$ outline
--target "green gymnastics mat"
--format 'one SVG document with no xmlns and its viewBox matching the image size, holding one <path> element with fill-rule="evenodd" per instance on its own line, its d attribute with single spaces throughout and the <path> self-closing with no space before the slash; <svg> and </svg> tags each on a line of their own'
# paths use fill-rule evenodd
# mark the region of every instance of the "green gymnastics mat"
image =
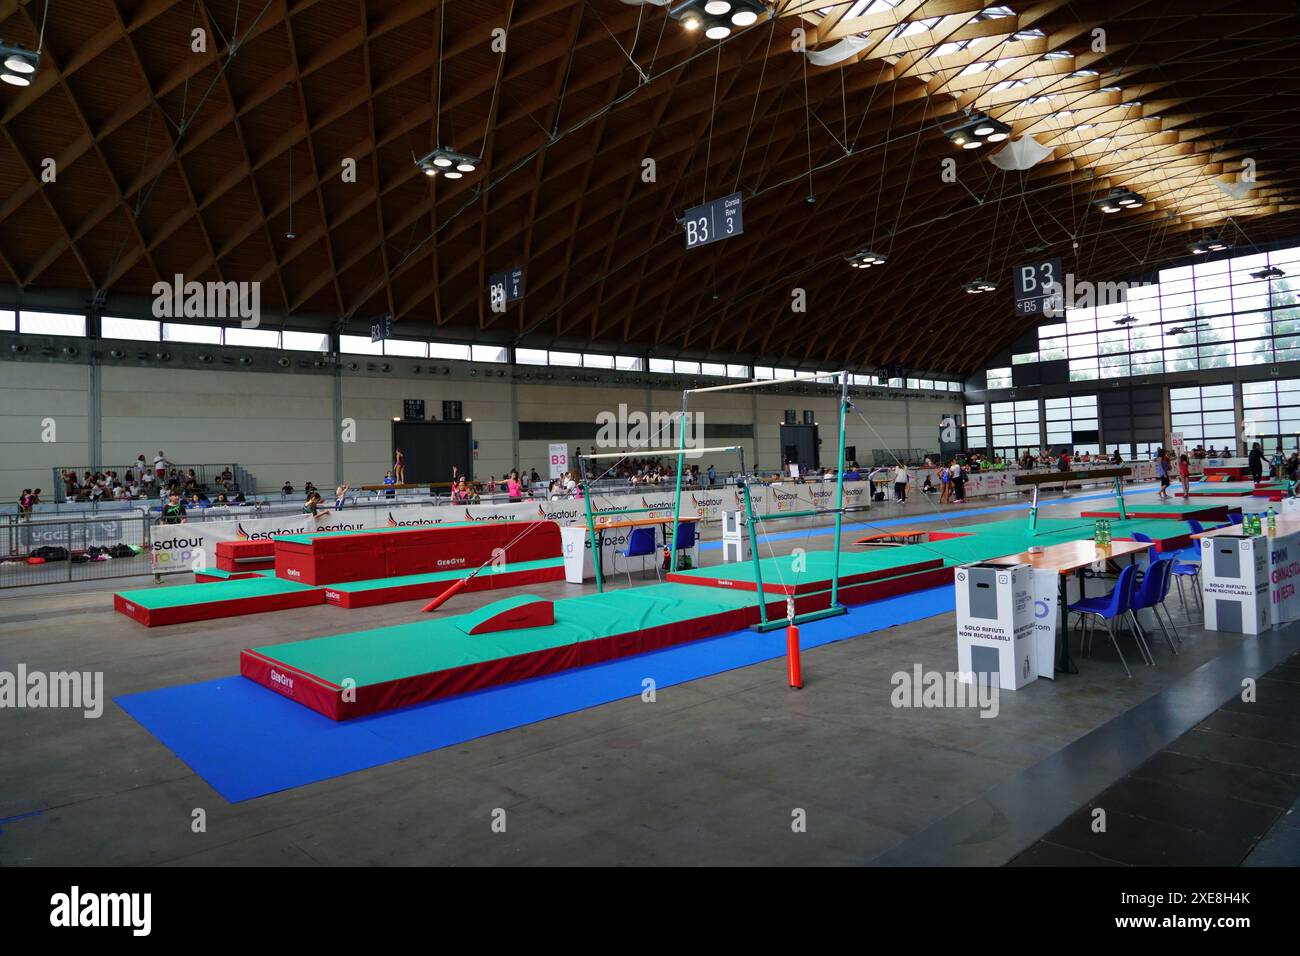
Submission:
<svg viewBox="0 0 1300 956">
<path fill-rule="evenodd" d="M 407 624 L 246 650 L 241 654 L 241 674 L 338 720 L 430 699 L 648 651 L 746 627 L 759 618 L 751 595 L 670 583 L 553 601 L 554 624 L 469 635 L 463 627 L 466 616 L 430 617 Z M 469 618 L 482 622 L 496 607 L 509 608 L 511 600 L 484 608 Z"/>
<path fill-rule="evenodd" d="M 242 614 L 323 604 L 324 592 L 318 588 L 272 577 L 260 577 L 135 590 L 117 593 L 114 597 L 115 609 L 147 626 L 181 623 Z"/>
</svg>

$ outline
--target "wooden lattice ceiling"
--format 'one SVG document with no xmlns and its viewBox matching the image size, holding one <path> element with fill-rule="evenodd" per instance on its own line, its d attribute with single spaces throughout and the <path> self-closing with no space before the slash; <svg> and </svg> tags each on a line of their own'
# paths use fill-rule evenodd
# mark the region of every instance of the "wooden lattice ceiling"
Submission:
<svg viewBox="0 0 1300 956">
<path fill-rule="evenodd" d="M 618 0 L 458 0 L 447 2 L 439 70 L 439 3 L 423 0 L 54 0 L 38 74 L 29 89 L 0 86 L 0 281 L 25 289 L 103 290 L 109 297 L 147 294 L 159 278 L 262 282 L 262 309 L 366 319 L 374 313 L 543 348 L 553 342 L 641 343 L 666 356 L 681 350 L 969 373 L 1018 334 L 1006 271 L 1041 246 L 1085 280 L 1119 279 L 1186 254 L 1186 243 L 1212 228 L 1255 244 L 1300 233 L 1300 20 L 1292 0 L 1125 0 L 988 3 L 969 0 L 784 0 L 777 14 L 717 45 L 667 19 L 665 7 Z M 987 112 L 1056 150 L 1028 173 L 1007 173 L 952 146 L 941 130 L 969 107 Z M 678 220 L 688 206 L 738 190 L 745 194 L 745 235 L 686 253 Z M 443 145 L 485 157 L 480 171 L 458 182 L 423 177 L 413 162 L 434 147 L 437 120 Z M 34 47 L 44 0 L 0 0 L 0 37 Z M 525 264 L 528 295 L 502 315 L 490 310 L 485 291 L 489 273 Z M 839 65 L 816 67 L 791 48 L 796 27 L 816 51 L 853 36 L 861 49 Z M 1143 209 L 1104 218 L 1090 202 L 1121 185 L 1149 198 Z M 1236 200 L 1213 183 L 1238 179 L 1242 158 L 1254 160 L 1258 184 Z M 869 246 L 890 256 L 884 268 L 851 270 L 842 257 Z M 958 286 L 984 272 L 1002 283 L 995 295 L 966 296 Z M 959 183 L 942 181 L 941 161 L 956 158 Z M 807 314 L 791 312 L 792 289 L 806 290 Z M 207 30 L 207 53 L 191 51 L 193 29 Z M 342 182 L 341 162 L 356 160 L 356 183 Z M 494 28 L 506 28 L 506 53 L 492 50 Z M 45 159 L 56 160 L 57 182 L 41 182 Z M 1106 30 L 1105 52 L 1091 50 L 1097 27 Z M 655 160 L 655 182 L 643 180 L 644 158 Z"/>
</svg>

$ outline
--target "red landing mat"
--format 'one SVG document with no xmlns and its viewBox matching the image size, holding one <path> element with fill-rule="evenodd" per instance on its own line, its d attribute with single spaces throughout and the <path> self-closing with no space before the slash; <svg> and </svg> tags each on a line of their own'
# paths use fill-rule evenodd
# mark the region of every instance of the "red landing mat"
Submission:
<svg viewBox="0 0 1300 956">
<path fill-rule="evenodd" d="M 233 572 L 253 571 L 274 568 L 275 543 L 273 539 L 260 540 L 223 541 L 216 543 L 216 567 L 221 570 Z"/>
<path fill-rule="evenodd" d="M 1141 506 L 1129 506 L 1127 516 L 1131 519 L 1167 519 L 1185 521 L 1189 520 L 1227 522 L 1230 508 L 1228 505 L 1210 505 L 1200 506 L 1190 504 L 1179 506 L 1168 506 L 1172 510 L 1161 510 L 1145 509 Z M 1081 518 L 1101 518 L 1118 519 L 1120 516 L 1117 510 L 1111 509 L 1083 511 Z M 1239 506 L 1232 506 L 1230 510 L 1240 510 Z"/>
<path fill-rule="evenodd" d="M 486 522 L 364 532 L 282 536 L 275 539 L 275 567 L 277 577 L 298 583 L 319 585 L 461 570 L 472 570 L 493 559 L 494 552 L 503 551 L 506 562 L 519 563 L 562 556 L 559 526 L 553 521 L 528 522 Z"/>
<path fill-rule="evenodd" d="M 717 569 L 721 574 L 716 576 L 697 570 L 691 573 L 671 572 L 664 577 L 668 582 L 757 592 L 756 581 L 747 579 L 751 566 L 747 563 L 742 565 L 723 565 Z M 840 577 L 841 593 L 850 586 L 904 576 L 943 567 L 943 558 L 936 557 L 901 565 L 857 572 L 843 571 Z M 830 590 L 831 577 L 809 579 L 790 584 L 783 584 L 778 580 L 769 580 L 765 573 L 763 585 L 765 594 L 798 595 Z"/>
<path fill-rule="evenodd" d="M 115 610 L 148 627 L 208 620 L 223 617 L 318 605 L 323 602 L 323 592 L 319 589 L 301 586 L 264 576 L 255 578 L 231 580 L 219 582 L 133 590 L 113 595 Z"/>
<path fill-rule="evenodd" d="M 360 588 L 355 585 L 323 586 L 325 604 L 350 609 L 354 609 L 434 597 L 442 593 L 464 575 L 458 574 L 452 577 L 440 576 L 414 576 L 422 580 L 396 579 L 391 583 L 374 582 L 376 586 Z M 564 580 L 563 559 L 558 559 L 554 567 L 532 567 L 519 570 L 504 570 L 497 573 L 483 572 L 470 580 L 464 591 L 482 591 Z"/>
<path fill-rule="evenodd" d="M 1243 480 L 1249 476 L 1249 468 L 1240 466 L 1208 466 L 1203 469 L 1203 474 L 1206 480 Z"/>
</svg>

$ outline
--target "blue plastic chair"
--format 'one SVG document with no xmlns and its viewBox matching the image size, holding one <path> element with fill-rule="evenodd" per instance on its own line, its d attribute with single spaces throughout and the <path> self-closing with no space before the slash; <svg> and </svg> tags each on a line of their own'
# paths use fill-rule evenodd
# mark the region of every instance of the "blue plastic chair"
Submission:
<svg viewBox="0 0 1300 956">
<path fill-rule="evenodd" d="M 1114 623 L 1127 618 L 1132 621 L 1134 634 L 1146 661 L 1151 662 L 1149 651 L 1146 647 L 1132 610 L 1132 604 L 1137 582 L 1137 566 L 1128 564 L 1120 570 L 1116 585 L 1108 595 L 1092 598 L 1084 598 L 1068 606 L 1068 610 L 1085 616 L 1089 623 L 1081 640 L 1081 652 L 1087 654 L 1095 624 L 1099 620 L 1103 623 L 1128 676 L 1132 675 L 1119 645 Z"/>
<path fill-rule="evenodd" d="M 678 525 L 674 543 L 674 550 L 679 551 L 689 550 L 695 546 L 698 535 L 698 522 L 685 522 Z M 679 560 L 678 567 L 682 566 Z"/>
<path fill-rule="evenodd" d="M 1168 628 L 1159 613 L 1163 608 L 1167 617 L 1168 612 L 1163 603 L 1171 583 L 1174 559 L 1170 557 L 1161 557 L 1151 562 L 1144 577 L 1136 589 L 1133 597 L 1131 609 L 1136 620 L 1138 611 L 1147 609 L 1151 610 L 1156 622 L 1161 629 L 1172 652 L 1177 656 L 1178 650 L 1169 628 L 1174 626 L 1170 617 Z M 1172 634 L 1177 634 L 1176 628 Z"/>
<path fill-rule="evenodd" d="M 654 528 L 642 527 L 633 529 L 624 548 L 615 550 L 615 555 L 621 555 L 627 563 L 633 557 L 655 556 L 657 549 Z M 624 567 L 628 577 L 629 586 L 631 585 L 630 562 Z M 654 563 L 656 577 L 659 577 L 658 564 Z"/>
</svg>

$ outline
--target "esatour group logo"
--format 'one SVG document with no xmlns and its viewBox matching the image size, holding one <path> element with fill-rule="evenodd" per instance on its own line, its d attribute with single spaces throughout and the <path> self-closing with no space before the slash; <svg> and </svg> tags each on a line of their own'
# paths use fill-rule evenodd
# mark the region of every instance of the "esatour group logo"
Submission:
<svg viewBox="0 0 1300 956">
<path fill-rule="evenodd" d="M 655 518 L 664 515 L 671 515 L 673 506 L 673 498 L 666 497 L 656 501 L 648 499 L 643 496 L 641 499 L 641 507 L 649 509 L 646 515 L 649 518 Z"/>
<path fill-rule="evenodd" d="M 240 540 L 267 540 L 278 536 L 304 534 L 304 530 L 300 528 L 288 528 L 280 527 L 265 531 L 247 532 L 240 523 L 236 526 L 236 537 Z M 324 524 L 311 529 L 311 533 L 320 532 L 343 531 L 356 531 L 365 529 L 365 525 L 361 523 L 345 523 Z M 197 545 L 203 542 L 195 540 L 190 546 Z"/>
<path fill-rule="evenodd" d="M 197 318 L 218 319 L 238 318 L 243 328 L 257 328 L 260 324 L 260 281 L 201 282 L 195 281 L 185 282 L 182 274 L 175 274 L 173 282 L 157 281 L 152 288 L 153 295 L 152 314 L 159 319 Z"/>
<path fill-rule="evenodd" d="M 778 510 L 793 510 L 799 501 L 799 497 L 797 493 L 785 492 L 779 489 L 773 489 L 776 499 Z"/>
<path fill-rule="evenodd" d="M 548 509 L 540 505 L 537 507 L 537 515 L 540 520 L 548 520 L 560 522 L 572 522 L 581 517 L 581 513 L 577 507 L 570 507 L 554 508 Z"/>
<path fill-rule="evenodd" d="M 717 510 L 723 505 L 723 499 L 720 497 L 714 497 L 708 496 L 700 498 L 692 492 L 691 497 L 693 505 L 700 514 L 711 516 L 717 513 Z"/>
<path fill-rule="evenodd" d="M 479 516 L 475 516 L 469 509 L 465 509 L 465 520 L 471 522 L 484 522 L 497 521 L 506 522 L 512 520 L 512 516 L 507 514 L 490 514 Z"/>
<path fill-rule="evenodd" d="M 202 536 L 193 538 L 179 537 L 153 541 L 151 545 L 153 562 L 157 564 L 166 564 L 175 560 L 182 564 L 189 564 L 196 554 L 202 554 L 205 540 Z M 173 558 L 174 552 L 178 552 Z"/>
<path fill-rule="evenodd" d="M 387 518 L 387 527 L 410 527 L 436 525 L 442 523 L 442 518 L 418 518 L 397 520 L 389 511 Z"/>
</svg>

